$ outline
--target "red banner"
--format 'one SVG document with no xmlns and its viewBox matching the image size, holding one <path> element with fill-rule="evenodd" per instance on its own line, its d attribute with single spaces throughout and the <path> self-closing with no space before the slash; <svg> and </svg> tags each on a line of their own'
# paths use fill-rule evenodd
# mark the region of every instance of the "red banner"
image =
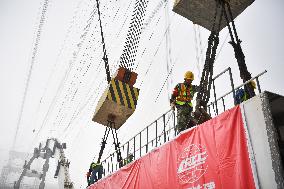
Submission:
<svg viewBox="0 0 284 189">
<path fill-rule="evenodd" d="M 137 189 L 216 189 L 251 189 L 255 188 L 248 152 L 245 133 L 240 109 L 239 106 L 227 111 L 195 128 L 185 131 L 173 140 L 152 151 L 146 155 L 124 167 L 112 174 L 100 180 L 88 188 L 93 189 Z"/>
</svg>

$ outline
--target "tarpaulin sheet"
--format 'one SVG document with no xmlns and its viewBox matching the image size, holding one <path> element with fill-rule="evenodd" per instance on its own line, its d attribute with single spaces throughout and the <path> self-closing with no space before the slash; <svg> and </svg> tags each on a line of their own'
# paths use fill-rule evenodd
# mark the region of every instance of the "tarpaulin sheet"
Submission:
<svg viewBox="0 0 284 189">
<path fill-rule="evenodd" d="M 248 152 L 246 138 L 240 108 L 241 107 L 237 106 L 206 122 L 194 128 L 184 131 L 177 137 L 171 141 L 153 150 L 149 153 L 137 160 L 131 163 L 112 174 L 100 180 L 88 188 L 93 189 L 155 189 L 215 189 L 251 189 L 255 187 Z"/>
</svg>

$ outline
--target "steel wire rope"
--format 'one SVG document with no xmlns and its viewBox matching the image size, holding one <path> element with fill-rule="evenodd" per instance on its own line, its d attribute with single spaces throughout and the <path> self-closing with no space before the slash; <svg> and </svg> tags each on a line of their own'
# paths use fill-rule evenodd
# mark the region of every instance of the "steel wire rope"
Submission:
<svg viewBox="0 0 284 189">
<path fill-rule="evenodd" d="M 35 61 L 36 56 L 38 51 L 39 41 L 40 43 L 42 29 L 45 22 L 46 14 L 49 3 L 49 0 L 44 0 L 44 2 L 39 23 L 36 37 L 33 49 L 32 54 L 29 71 L 28 70 L 28 75 L 26 81 L 23 98 L 22 99 L 19 116 L 18 117 L 16 129 L 13 141 L 12 148 L 13 150 L 15 147 L 15 146 L 19 129 L 21 123 L 23 111 L 24 111 L 24 107 L 29 87 L 31 77 L 33 68 Z"/>
<path fill-rule="evenodd" d="M 197 28 L 198 32 L 199 40 L 200 53 L 201 59 L 200 57 L 201 62 L 205 62 L 205 58 L 204 53 L 206 46 L 206 44 L 204 48 L 202 48 L 203 44 L 202 43 L 201 32 L 200 31 L 200 27 L 198 24 Z M 201 70 L 199 70 L 199 77 L 201 73 L 200 74 Z"/>
<path fill-rule="evenodd" d="M 76 140 L 78 139 L 80 134 L 81 134 L 82 131 L 83 133 L 83 129 L 80 129 L 76 136 L 75 138 L 74 136 L 74 139 L 72 143 L 72 145 L 75 141 Z M 109 155 L 110 151 L 112 148 L 114 144 L 112 142 L 112 145 L 108 147 L 109 149 L 108 153 L 107 151 L 107 156 Z M 93 102 L 91 106 L 92 107 L 93 107 L 95 103 L 98 96 L 99 95 L 97 95 L 95 100 Z M 125 132 L 122 138 L 122 140 L 125 138 L 126 134 Z M 95 155 L 93 159 L 92 160 L 93 162 L 96 157 Z M 118 135 L 120 132 L 120 130 L 118 130 Z M 103 78 L 103 80 L 107 79 L 105 78 L 107 77 Z M 66 139 L 67 135 L 67 133 L 65 136 Z M 109 137 L 108 140 L 111 140 Z M 84 104 L 86 105 L 89 103 Z M 89 115 L 88 118 L 89 120 Z M 87 122 L 86 120 L 85 123 Z M 83 125 L 85 125 L 84 123 Z"/>
<path fill-rule="evenodd" d="M 72 123 L 76 117 L 80 114 L 94 94 L 92 94 L 83 106 L 82 105 L 79 111 L 80 112 L 75 111 L 69 123 L 68 122 L 68 127 L 64 129 L 64 130 L 61 135 L 65 134 L 64 133 Z M 93 91 L 97 91 L 96 94 L 96 95 L 95 102 L 98 97 L 99 93 L 99 92 L 101 88 L 101 84 L 103 84 L 103 82 L 101 82 L 105 80 L 105 78 L 102 78 L 104 79 L 100 82 L 98 83 L 100 83 L 96 90 Z M 112 68 L 116 67 L 116 65 L 113 65 Z M 90 88 L 88 93 L 90 92 L 92 88 Z M 99 73 L 102 68 L 100 67 Z M 65 138 L 67 134 L 66 132 L 65 136 Z M 119 63 L 118 61 L 117 64 Z M 94 81 L 96 80 L 95 78 Z M 80 105 L 79 103 L 78 106 Z M 102 60 L 101 61 L 102 63 Z"/>
<path fill-rule="evenodd" d="M 159 11 L 162 6 L 162 3 L 161 3 L 159 4 L 158 4 L 156 8 L 154 10 L 149 17 L 149 18 L 145 23 L 142 29 L 142 31 L 145 30 L 143 31 L 147 31 L 149 27 L 149 26 L 155 17 L 156 15 Z M 147 48 L 144 48 L 144 51 L 143 49 L 142 53 L 139 58 L 141 59 L 143 57 L 145 53 Z M 140 61 L 138 61 L 134 70 L 136 72 L 138 68 L 139 64 L 140 66 Z M 153 30 L 149 38 L 148 39 L 149 42 L 151 40 L 154 33 L 154 32 Z M 161 14 L 160 17 L 159 16 L 158 21 L 160 21 L 160 19 L 162 16 Z M 156 27 L 158 23 L 159 22 L 156 22 Z M 145 44 L 144 46 L 146 46 Z"/>
<path fill-rule="evenodd" d="M 216 62 L 218 58 L 220 53 L 222 50 L 226 41 L 227 41 L 227 39 L 229 36 L 229 32 L 228 32 L 219 50 L 216 56 Z"/>
<path fill-rule="evenodd" d="M 73 64 L 76 58 L 78 53 L 74 52 L 73 51 L 73 56 L 71 62 L 70 60 L 68 69 L 65 72 L 64 76 L 59 85 L 57 89 L 56 95 L 54 97 L 52 101 L 46 114 L 42 124 L 40 128 L 36 134 L 32 143 L 34 143 L 34 142 L 38 136 L 42 129 L 46 124 L 50 114 L 54 107 L 58 97 L 61 92 L 61 90 L 63 87 L 63 85 L 66 81 L 73 66 Z M 88 26 L 85 32 L 81 37 L 79 37 L 83 39 L 77 44 L 78 50 L 79 48 L 78 52 L 80 52 L 81 46 L 81 44 L 85 41 L 86 37 L 85 38 L 86 34 L 85 33 L 89 31 L 89 27 Z"/>
<path fill-rule="evenodd" d="M 79 111 L 77 112 L 76 110 L 74 113 L 69 123 L 68 122 L 68 127 L 70 126 L 77 116 L 79 116 L 79 115 L 88 104 L 88 102 L 92 99 L 95 94 L 96 96 L 93 104 L 95 103 L 98 97 L 99 93 L 98 90 L 99 92 L 102 86 L 100 85 L 104 83 L 102 82 L 100 82 L 100 83 L 96 90 L 93 91 L 97 91 L 97 92 L 91 95 L 85 103 L 86 104 L 84 104 L 81 106 Z M 64 133 L 68 128 L 65 128 L 64 132 L 61 134 L 62 136 Z M 66 138 L 67 136 L 67 132 L 64 137 Z M 105 80 L 105 76 L 102 80 L 103 81 Z M 88 91 L 91 91 L 91 87 L 90 90 Z M 78 107 L 80 105 L 79 103 Z M 79 133 L 81 131 L 80 129 Z M 94 80 L 96 80 L 95 78 Z"/>
<path fill-rule="evenodd" d="M 77 111 L 78 108 L 80 104 L 79 103 L 74 113 L 73 112 L 73 117 L 72 115 L 71 120 L 68 124 L 67 128 L 63 129 L 65 130 L 69 127 L 71 123 L 76 117 L 75 115 L 77 113 L 77 116 L 82 110 L 82 107 L 78 113 L 77 112 Z M 89 91 L 92 89 L 91 87 Z M 93 80 L 96 81 L 96 79 Z M 80 100 L 80 102 L 81 102 L 81 101 Z"/>
<path fill-rule="evenodd" d="M 201 61 L 200 60 L 201 55 L 199 53 L 199 49 L 202 49 L 202 45 L 200 48 L 197 37 L 197 31 L 196 26 L 197 28 L 196 24 L 193 24 L 194 34 L 195 47 L 196 55 L 196 60 L 197 60 L 196 64 L 198 72 L 198 78 L 200 78 L 200 68 L 199 66 Z"/>
<path fill-rule="evenodd" d="M 75 118 L 79 115 L 88 103 L 90 100 L 94 95 L 95 94 L 92 94 L 85 103 L 86 104 L 84 104 L 81 106 L 79 111 L 77 113 L 77 110 L 74 112 L 72 116 L 70 121 L 69 121 L 68 125 L 64 130 L 61 135 L 63 135 L 66 130 L 67 132 L 67 130 L 73 122 Z M 95 93 L 96 95 L 95 101 L 98 98 L 99 92 L 102 86 L 100 85 L 104 83 L 103 80 L 104 82 L 105 76 L 102 81 L 101 79 L 101 82 L 99 82 L 99 85 L 96 90 L 93 91 L 98 91 Z M 90 88 L 88 93 L 90 92 L 92 88 Z M 79 108 L 79 105 L 82 103 L 79 103 L 78 106 Z M 96 79 L 93 80 L 96 81 Z M 99 72 L 101 69 L 100 67 L 100 69 Z"/>
<path fill-rule="evenodd" d="M 113 150 L 114 143 L 112 142 L 110 146 L 107 148 L 107 145 L 106 147 L 108 151 L 109 152 L 105 153 L 104 157 L 105 155 L 105 157 L 109 157 L 111 153 L 112 148 Z M 123 141 L 127 134 L 126 132 L 124 133 L 123 134 L 121 141 Z M 108 138 L 106 142 L 108 142 L 106 144 L 110 141 L 108 140 L 113 140 L 110 138 Z M 122 130 L 117 130 L 117 134 L 120 134 L 120 131 Z M 96 156 L 94 156 L 92 160 L 93 162 L 95 160 Z M 120 146 L 119 150 L 120 149 L 127 143 L 123 144 L 122 146 Z M 113 151 L 115 152 L 112 152 L 113 155 L 116 151 Z M 132 150 L 133 146 L 131 146 L 131 148 Z M 107 158 L 103 159 L 106 160 L 106 159 Z"/>
<path fill-rule="evenodd" d="M 80 46 L 79 44 L 78 46 Z"/>
<path fill-rule="evenodd" d="M 149 17 L 149 18 L 144 25 L 143 30 L 147 31 L 149 27 L 149 26 L 159 11 L 163 4 L 160 2 Z M 148 42 L 151 41 L 152 38 L 155 32 L 152 29 L 152 34 L 151 32 L 149 39 L 148 37 Z M 144 55 L 146 51 L 146 48 L 145 47 L 143 51 L 142 52 L 142 53 L 139 58 L 141 59 Z M 162 16 L 163 15 L 160 15 L 157 20 L 155 26 L 157 26 Z M 139 60 L 134 70 L 137 71 L 139 64 L 140 66 L 140 62 Z M 169 19 L 170 20 L 172 19 L 174 15 Z M 163 6 L 165 7 L 163 8 L 165 8 L 167 4 Z M 166 2 L 168 1 L 164 1 L 162 2 Z"/>
<path fill-rule="evenodd" d="M 66 114 L 66 110 L 68 107 L 66 109 L 66 106 L 70 105 L 74 100 L 79 88 L 78 87 L 78 82 L 81 84 L 82 82 L 81 80 L 76 83 L 76 79 L 79 80 L 78 72 L 76 72 L 72 79 L 70 86 L 68 89 L 63 101 L 62 102 L 61 106 L 57 115 L 55 119 L 54 124 L 54 126 L 56 122 L 60 116 L 60 112 L 62 115 L 57 125 L 60 126 L 64 116 Z M 86 61 L 84 60 L 85 61 L 80 61 L 80 63 L 83 62 L 83 65 L 78 69 L 77 67 L 76 71 L 79 71 L 81 74 L 81 72 L 83 69 L 82 67 L 85 65 Z M 65 112 L 62 112 L 63 108 L 64 109 Z M 87 67 L 88 70 L 90 64 Z"/>
<path fill-rule="evenodd" d="M 97 87 L 95 91 L 97 91 L 97 92 L 92 94 L 85 103 L 86 104 L 84 104 L 81 106 L 79 111 L 77 111 L 79 112 L 75 111 L 69 123 L 68 122 L 68 126 L 65 128 L 64 129 L 61 135 L 62 136 L 63 134 L 65 139 L 66 138 L 68 133 L 67 133 L 68 131 L 67 130 L 76 118 L 83 110 L 89 103 L 94 96 L 95 96 L 95 98 L 93 104 L 96 102 L 99 95 L 99 89 L 101 89 L 101 84 L 102 86 L 103 82 L 100 82 L 99 86 Z M 104 77 L 102 81 L 106 78 Z M 78 108 L 79 106 L 81 104 L 78 104 Z"/>
<path fill-rule="evenodd" d="M 57 63 L 59 62 L 59 58 L 61 55 L 66 44 L 67 38 L 68 38 L 71 31 L 72 26 L 73 28 L 74 21 L 77 15 L 77 12 L 81 3 L 84 0 L 81 0 L 78 4 L 74 15 L 70 23 L 71 23 L 64 38 L 63 44 L 62 44 L 58 54 L 56 58 L 56 60 L 54 64 L 53 65 L 51 73 L 49 75 L 48 80 L 45 86 L 44 91 L 41 96 L 40 101 L 36 109 L 36 120 L 35 122 L 36 124 L 39 118 L 38 115 L 40 111 L 40 107 L 45 96 L 49 85 L 51 80 L 51 77 L 52 79 L 55 72 L 55 68 L 57 67 Z"/>
<path fill-rule="evenodd" d="M 144 75 L 144 78 L 141 82 L 139 87 L 141 90 L 142 85 L 143 87 L 144 80 L 148 73 L 150 69 L 157 54 L 161 46 L 161 45 L 165 38 L 167 32 L 172 22 L 173 21 L 171 21 L 168 26 L 162 37 L 162 38 L 159 43 L 152 58 L 152 60 L 151 60 L 149 65 Z M 175 15 L 172 16 L 175 17 Z"/>
<path fill-rule="evenodd" d="M 54 124 L 58 118 L 59 118 L 60 114 L 63 109 L 66 102 L 66 101 L 72 103 L 72 102 L 74 99 L 74 92 L 75 94 L 77 89 L 78 91 L 78 85 L 82 83 L 82 79 L 80 78 L 79 80 L 79 76 L 78 76 L 83 70 L 84 65 L 85 65 L 87 60 L 81 60 L 80 63 L 82 62 L 84 63 L 79 65 L 82 65 L 75 71 L 79 71 L 74 74 L 71 82 L 66 94 L 65 95 L 64 99 L 62 103 L 56 118 L 55 119 Z M 94 58 L 92 56 L 89 60 L 90 63 L 87 66 L 87 70 L 88 70 L 92 61 L 90 61 Z M 84 77 L 86 72 L 86 70 L 82 75 L 81 77 Z M 72 92 L 73 94 L 71 99 L 70 101 L 70 97 L 69 97 Z M 76 79 L 81 81 L 76 82 L 75 80 Z M 85 54 L 84 52 L 84 54 L 83 57 Z M 75 89 L 75 93 L 74 91 Z M 59 124 L 60 126 L 60 123 Z"/>
<path fill-rule="evenodd" d="M 154 102 L 157 102 L 158 99 L 167 81 L 169 76 L 170 76 L 174 67 L 180 56 L 179 55 L 181 52 L 181 50 L 177 51 L 179 52 L 178 57 L 177 55 L 176 59 L 172 65 L 170 70 L 167 75 L 166 79 L 165 79 L 163 84 L 159 92 L 158 91 L 158 95 L 156 97 Z"/>
<path fill-rule="evenodd" d="M 78 108 L 77 108 L 74 113 L 71 119 L 72 120 L 74 116 L 77 111 Z M 91 85 L 95 85 L 94 84 L 97 79 L 95 78 L 92 83 L 94 83 Z M 79 106 L 80 105 L 82 101 L 79 101 L 81 102 L 77 105 Z M 89 89 L 89 90 L 90 91 L 92 88 Z M 89 93 L 89 92 L 88 91 L 88 93 Z M 68 125 L 69 125 L 69 124 L 68 123 Z"/>
<path fill-rule="evenodd" d="M 38 6 L 37 16 L 36 20 L 38 20 L 38 23 L 37 21 L 34 27 L 34 30 L 33 37 L 32 41 L 35 41 L 37 30 L 36 29 L 38 28 L 38 24 L 40 21 L 39 22 L 40 18 L 40 17 L 42 10 L 41 12 L 42 3 L 41 1 L 39 8 Z M 40 107 L 37 107 L 36 112 L 38 112 L 39 108 Z M 31 47 L 30 51 L 32 52 L 33 47 Z"/>
<path fill-rule="evenodd" d="M 161 0 L 159 3 L 154 9 L 151 14 L 145 22 L 144 26 L 145 28 L 148 27 L 148 26 L 152 21 L 156 15 L 160 10 L 163 6 L 164 3 L 168 3 L 168 0 Z M 167 5 L 164 5 L 164 9 L 166 6 Z"/>
<path fill-rule="evenodd" d="M 89 67 L 91 63 L 86 67 L 90 68 Z M 107 24 L 106 22 L 105 27 Z M 114 18 L 116 16 L 115 14 Z M 126 17 L 125 21 L 127 19 Z M 105 6 L 106 6 L 106 5 L 105 4 Z M 113 8 L 114 8 L 114 7 L 113 6 Z M 119 11 L 119 8 L 118 9 Z M 127 13 L 127 10 L 126 11 Z M 123 27 L 123 26 L 122 25 L 122 27 Z M 85 72 L 86 74 L 86 71 Z M 83 74 L 83 76 L 84 76 L 84 75 Z M 68 89 L 68 91 L 69 91 L 69 90 Z"/>
<path fill-rule="evenodd" d="M 57 90 L 58 91 L 61 92 L 61 90 Z M 55 100 L 56 98 L 52 99 Z M 57 88 L 60 89 L 60 87 Z M 53 102 L 52 104 L 54 104 Z M 63 80 L 62 80 L 63 81 Z M 61 83 L 62 83 L 62 82 Z M 58 94 L 58 93 L 57 94 Z M 54 101 L 53 101 L 54 102 Z M 50 110 L 50 109 L 49 109 Z M 48 115 L 48 114 L 47 114 Z"/>
<path fill-rule="evenodd" d="M 121 27 L 116 35 L 117 38 L 120 34 L 123 28 L 123 27 L 125 24 L 127 20 L 127 18 L 128 18 L 130 14 L 126 14 L 129 13 L 128 10 L 129 9 L 131 4 L 133 4 L 131 3 L 135 1 L 133 0 L 131 0 L 131 1 L 128 6 L 124 14 L 125 19 L 126 18 L 123 22 L 122 27 Z"/>
<path fill-rule="evenodd" d="M 126 17 L 125 21 L 127 19 Z M 127 12 L 127 11 L 126 10 L 126 12 Z M 115 14 L 115 16 L 116 16 L 116 15 Z M 125 22 L 124 21 L 124 23 L 125 23 Z M 105 23 L 105 25 L 106 25 L 106 24 Z M 122 25 L 122 27 L 123 27 L 123 26 Z"/>
<path fill-rule="evenodd" d="M 64 132 L 68 129 L 68 128 L 73 122 L 76 118 L 83 110 L 87 105 L 89 101 L 93 98 L 94 95 L 96 95 L 94 102 L 96 102 L 97 97 L 98 99 L 99 92 L 102 86 L 101 85 L 105 79 L 106 78 L 103 78 L 96 90 L 93 91 L 97 91 L 97 92 L 91 95 L 85 103 L 86 104 L 84 104 L 81 106 L 79 111 L 77 113 L 77 109 L 74 113 L 71 119 L 68 124 L 68 127 L 64 129 L 64 131 L 59 135 L 63 135 L 65 133 L 65 136 L 64 136 L 66 139 L 67 135 L 68 134 Z M 88 93 L 90 92 L 92 88 L 91 87 Z M 81 103 L 77 106 L 78 108 Z M 95 78 L 94 81 L 96 80 Z M 100 69 L 101 71 L 101 68 Z"/>
<path fill-rule="evenodd" d="M 170 72 L 171 69 L 169 68 L 173 65 L 172 58 L 172 51 L 171 47 L 172 41 L 171 43 L 170 27 L 166 35 L 166 46 L 167 62 L 167 73 L 169 76 L 169 72 L 171 77 L 169 82 L 168 78 L 167 81 L 167 85 L 168 97 L 168 101 L 170 101 L 171 95 L 171 90 L 170 88 L 172 84 L 172 76 Z M 166 7 L 165 9 L 166 21 L 166 25 L 168 24 L 170 20 L 169 19 L 170 16 L 169 11 L 169 3 L 167 3 L 165 7 Z"/>
<path fill-rule="evenodd" d="M 80 1 L 77 6 L 76 10 L 70 25 L 68 29 L 67 34 L 66 34 L 64 42 L 57 57 L 56 63 L 57 63 L 60 56 L 61 55 L 67 40 L 71 31 L 71 29 L 73 26 L 75 18 L 76 18 L 79 7 L 82 1 Z M 55 70 L 56 64 L 53 68 L 53 72 Z M 44 94 L 46 92 L 47 88 L 46 86 Z M 50 74 L 50 78 L 51 78 L 53 74 Z M 48 84 L 47 85 L 48 87 Z"/>
<path fill-rule="evenodd" d="M 59 113 L 58 113 L 54 123 L 55 125 L 56 119 L 57 121 L 58 117 L 60 114 L 65 104 L 66 100 L 68 96 L 68 92 L 69 93 L 71 89 L 73 84 L 74 84 L 74 80 L 72 80 L 71 83 L 71 87 L 68 88 L 67 93 L 65 96 L 63 101 L 59 110 Z M 91 20 L 95 18 L 94 17 L 95 12 L 93 11 L 92 10 L 91 17 L 92 19 L 88 19 L 89 22 L 90 20 L 93 21 Z M 91 24 L 89 23 L 87 25 L 90 29 Z M 86 40 L 87 34 L 86 36 L 84 32 L 84 36 Z M 86 53 L 84 51 L 83 56 L 84 57 Z M 97 26 L 96 24 L 95 29 Z M 75 76 L 74 74 L 73 79 Z M 107 5 L 103 6 L 106 7 L 106 6 Z M 81 60 L 80 63 L 82 62 Z M 78 72 L 78 69 L 77 70 Z"/>
<path fill-rule="evenodd" d="M 102 63 L 102 61 L 100 63 Z M 74 113 L 76 113 L 75 111 Z M 74 116 L 72 116 L 73 118 Z M 71 118 L 71 119 L 73 119 Z M 69 124 L 68 124 L 70 126 Z M 127 18 L 126 18 L 127 19 Z M 125 23 L 125 22 L 124 23 Z M 106 25 L 106 24 L 105 24 Z M 101 69 L 100 70 L 101 70 Z M 74 114 L 73 115 L 74 115 Z"/>
<path fill-rule="evenodd" d="M 84 104 L 85 105 L 81 107 L 82 111 L 89 103 L 87 102 L 91 101 L 92 97 L 93 99 L 94 94 L 93 94 L 89 97 L 88 101 Z M 72 143 L 74 143 L 77 138 L 78 140 L 78 137 L 83 130 L 84 129 L 80 129 L 73 141 Z M 92 105 L 91 103 L 91 107 L 94 107 L 94 105 L 97 100 L 99 94 L 98 93 L 98 92 L 96 94 L 95 100 L 94 98 Z M 102 87 L 100 86 L 103 82 L 100 82 L 100 84 L 97 88 L 96 92 L 97 91 L 99 91 L 98 89 L 99 89 Z M 64 137 L 65 140 L 67 136 L 67 132 Z M 101 80 L 103 81 L 107 78 L 105 77 Z M 77 117 L 80 113 L 80 112 L 76 115 Z M 86 121 L 84 122 L 86 123 L 88 120 Z M 81 124 L 84 125 L 85 125 L 85 124 Z M 89 115 L 88 118 L 89 119 Z"/>
</svg>

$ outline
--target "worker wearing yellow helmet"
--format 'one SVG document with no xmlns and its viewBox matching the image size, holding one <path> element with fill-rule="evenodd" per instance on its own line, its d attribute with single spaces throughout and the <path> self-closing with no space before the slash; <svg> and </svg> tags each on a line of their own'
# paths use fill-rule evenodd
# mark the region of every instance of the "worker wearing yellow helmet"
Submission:
<svg viewBox="0 0 284 189">
<path fill-rule="evenodd" d="M 239 104 L 247 100 L 252 97 L 245 89 L 241 88 L 239 88 L 238 90 L 237 88 L 236 95 L 236 104 Z M 255 88 L 256 90 L 256 84 L 253 80 L 249 82 L 248 85 L 250 85 L 254 91 Z"/>
<path fill-rule="evenodd" d="M 174 110 L 175 106 L 177 109 L 177 131 L 178 133 L 184 130 L 193 126 L 193 125 L 190 118 L 192 117 L 191 114 L 193 109 L 192 100 L 194 96 L 198 89 L 198 86 L 194 85 L 192 85 L 192 81 L 194 80 L 194 75 L 191 71 L 187 71 L 184 75 L 184 82 L 182 83 L 178 83 L 175 87 L 174 89 L 170 100 L 171 106 Z"/>
</svg>

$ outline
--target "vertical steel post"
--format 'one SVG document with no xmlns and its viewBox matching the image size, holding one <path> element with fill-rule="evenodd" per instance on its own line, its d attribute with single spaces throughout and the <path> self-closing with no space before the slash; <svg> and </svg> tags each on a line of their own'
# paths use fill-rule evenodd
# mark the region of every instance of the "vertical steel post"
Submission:
<svg viewBox="0 0 284 189">
<path fill-rule="evenodd" d="M 215 82 L 214 78 L 212 81 L 213 87 L 214 97 L 215 101 L 214 105 L 215 104 L 216 110 L 217 116 L 218 114 L 218 109 L 217 102 L 216 93 L 215 84 L 214 80 Z"/>
<path fill-rule="evenodd" d="M 127 155 L 129 155 L 129 140 L 127 143 Z"/>
<path fill-rule="evenodd" d="M 110 166 L 108 161 L 108 170 L 107 168 L 109 174 L 110 171 Z"/>
<path fill-rule="evenodd" d="M 147 132 L 146 141 L 147 142 L 146 145 L 146 154 L 148 151 L 148 142 L 149 138 L 148 133 L 149 135 L 148 131 L 148 127 L 150 126 L 147 126 L 146 131 Z"/>
<path fill-rule="evenodd" d="M 157 139 L 158 141 L 157 131 L 158 133 L 157 128 L 157 119 L 155 122 L 155 129 L 156 143 L 156 147 L 158 146 L 158 142 Z"/>
<path fill-rule="evenodd" d="M 141 131 L 139 134 L 139 138 L 140 142 L 139 143 L 140 147 L 139 145 L 140 150 L 139 148 L 140 152 L 140 158 L 142 155 L 142 151 L 141 146 L 142 148 L 141 141 L 142 143 L 141 135 Z"/>
<path fill-rule="evenodd" d="M 234 84 L 232 74 L 230 66 L 228 69 L 229 71 L 230 81 L 232 89 L 233 94 L 234 104 L 234 105 L 238 104 L 236 102 L 236 96 L 234 88 Z"/>
<path fill-rule="evenodd" d="M 113 153 L 111 156 L 111 170 L 113 173 L 113 157 L 112 159 Z"/>
<path fill-rule="evenodd" d="M 133 154 L 134 160 L 135 158 L 135 135 L 133 139 L 134 140 L 134 144 L 133 142 L 134 146 L 132 147 L 134 147 Z"/>
<path fill-rule="evenodd" d="M 258 77 L 256 77 L 256 81 L 258 89 L 258 92 L 261 93 L 261 90 Z"/>
<path fill-rule="evenodd" d="M 166 141 L 166 127 L 165 114 L 163 114 L 163 122 L 164 128 L 163 126 L 164 138 L 164 144 Z"/>
<path fill-rule="evenodd" d="M 173 118 L 174 130 L 174 134 L 176 137 L 176 118 L 175 111 L 173 111 Z"/>
<path fill-rule="evenodd" d="M 221 100 L 222 98 L 222 101 L 224 112 L 226 109 L 224 101 L 224 98 L 222 96 Z"/>
</svg>

